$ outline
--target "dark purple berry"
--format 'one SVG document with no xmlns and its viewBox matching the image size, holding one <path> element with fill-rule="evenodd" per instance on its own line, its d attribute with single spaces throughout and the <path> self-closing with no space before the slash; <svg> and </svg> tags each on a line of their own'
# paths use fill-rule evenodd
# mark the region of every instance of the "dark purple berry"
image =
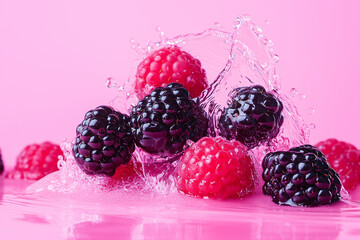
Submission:
<svg viewBox="0 0 360 240">
<path fill-rule="evenodd" d="M 295 148 L 291 148 L 288 152 L 281 151 L 269 153 L 265 156 L 262 164 L 263 170 L 263 179 L 265 182 L 263 188 L 263 194 L 272 196 L 273 201 L 279 204 L 291 205 L 314 206 L 332 203 L 339 200 L 341 187 L 339 176 L 329 165 L 324 155 L 317 148 L 310 145 L 304 145 Z"/>
<path fill-rule="evenodd" d="M 187 89 L 178 83 L 172 83 L 164 87 L 159 87 L 155 89 L 148 95 L 139 101 L 137 105 L 133 107 L 130 117 L 130 123 L 132 131 L 136 144 L 147 152 L 166 157 L 181 152 L 187 140 L 196 141 L 207 134 L 208 120 L 197 99 L 192 100 Z"/>
<path fill-rule="evenodd" d="M 110 107 L 106 106 L 100 106 L 86 113 L 83 121 L 76 129 L 77 137 L 73 146 L 73 152 L 76 162 L 85 173 L 90 174 L 103 174 L 111 176 L 115 173 L 116 168 L 123 164 L 127 164 L 130 160 L 132 152 L 135 150 L 135 147 L 129 124 L 129 117 L 126 115 L 116 111 Z"/>
<path fill-rule="evenodd" d="M 219 120 L 219 125 L 220 135 L 229 140 L 231 139 L 235 139 L 241 142 L 249 149 L 253 148 L 276 137 L 278 134 L 283 123 L 284 118 L 281 113 L 283 109 L 282 102 L 271 93 L 267 92 L 263 87 L 259 85 L 247 87 L 241 87 L 234 90 L 234 95 L 231 100 L 232 101 L 227 108 L 225 108 Z"/>
<path fill-rule="evenodd" d="M 1 149 L 0 152 L 0 176 L 2 174 L 4 170 L 4 166 L 2 158 Z"/>
</svg>

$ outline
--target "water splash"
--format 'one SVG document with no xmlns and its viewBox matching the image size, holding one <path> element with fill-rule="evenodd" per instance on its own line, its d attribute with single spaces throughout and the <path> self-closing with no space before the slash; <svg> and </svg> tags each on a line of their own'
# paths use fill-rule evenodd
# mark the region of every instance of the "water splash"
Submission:
<svg viewBox="0 0 360 240">
<path fill-rule="evenodd" d="M 134 63 L 134 67 L 151 52 L 166 46 L 177 45 L 200 60 L 209 80 L 209 88 L 204 91 L 200 97 L 201 104 L 211 117 L 210 122 L 216 136 L 217 130 L 217 122 L 224 108 L 228 104 L 231 90 L 238 87 L 260 84 L 275 95 L 283 102 L 284 108 L 283 112 L 285 120 L 278 137 L 266 144 L 253 150 L 252 153 L 257 165 L 261 162 L 262 157 L 269 151 L 282 150 L 308 142 L 311 127 L 305 124 L 297 109 L 288 96 L 281 91 L 281 83 L 275 67 L 280 58 L 273 49 L 274 43 L 265 36 L 261 28 L 252 22 L 250 16 L 246 15 L 235 19 L 232 31 L 225 31 L 218 22 L 211 27 L 199 33 L 190 33 L 169 38 L 160 27 L 156 28 L 160 41 L 148 41 L 144 46 L 133 40 L 131 42 L 132 47 L 138 54 L 138 61 Z M 157 192 L 166 193 L 174 191 L 174 181 L 173 174 L 179 155 L 171 159 L 167 158 L 161 160 L 161 165 L 155 167 L 158 157 L 146 153 L 137 148 L 133 155 L 133 161 L 142 163 L 142 168 L 138 174 L 142 179 L 146 189 L 153 187 Z M 66 184 L 67 188 L 63 188 L 64 192 L 70 192 L 79 188 L 78 181 L 72 181 L 78 178 L 91 185 L 105 186 L 111 180 L 101 177 L 88 176 L 79 170 L 71 153 L 71 145 L 70 141 L 65 141 L 63 147 L 66 161 L 59 162 L 60 174 L 60 179 L 54 189 L 61 188 L 60 184 Z M 136 66 L 127 81 L 119 82 L 113 78 L 106 79 L 106 87 L 117 90 L 118 96 L 110 102 L 110 105 L 124 113 L 129 113 L 131 109 L 139 100 L 134 92 L 135 76 Z M 294 97 L 297 93 L 296 89 L 292 89 L 289 96 Z"/>
</svg>

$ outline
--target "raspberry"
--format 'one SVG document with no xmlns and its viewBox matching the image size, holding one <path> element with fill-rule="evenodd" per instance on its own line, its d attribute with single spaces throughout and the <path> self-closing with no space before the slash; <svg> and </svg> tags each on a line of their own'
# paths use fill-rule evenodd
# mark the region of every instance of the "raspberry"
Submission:
<svg viewBox="0 0 360 240">
<path fill-rule="evenodd" d="M 303 145 L 298 147 L 292 148 L 288 151 L 281 151 L 268 153 L 264 158 L 262 163 L 263 171 L 262 177 L 265 182 L 263 186 L 263 194 L 270 195 L 275 203 L 294 206 L 298 205 L 307 206 L 314 206 L 332 203 L 338 201 L 340 198 L 341 183 L 338 175 L 329 165 L 324 154 L 320 150 L 313 146 L 309 145 Z"/>
<path fill-rule="evenodd" d="M 73 153 L 76 161 L 80 168 L 87 174 L 104 174 L 110 176 L 114 175 L 116 168 L 122 164 L 126 164 L 130 161 L 131 155 L 135 148 L 129 125 L 129 117 L 126 115 L 116 111 L 110 107 L 106 106 L 100 106 L 88 112 L 87 112 L 83 121 L 76 129 L 77 136 L 75 144 L 73 146 Z"/>
<path fill-rule="evenodd" d="M 182 157 L 178 167 L 177 177 L 176 181 L 178 190 L 183 193 L 204 198 L 211 198 L 224 199 L 241 197 L 254 191 L 256 174 L 254 165 L 245 146 L 239 142 L 234 140 L 230 141 L 224 139 L 220 137 L 213 138 L 209 137 L 204 137 L 185 151 Z"/>
<path fill-rule="evenodd" d="M 268 92 L 261 85 L 256 85 L 254 86 L 237 88 L 233 91 L 235 95 L 232 98 L 231 104 L 226 108 L 224 110 L 219 120 L 220 135 L 229 140 L 235 139 L 241 142 L 249 149 L 251 149 L 277 136 L 283 123 L 284 118 L 281 114 L 283 107 L 282 102 L 272 94 Z"/>
<path fill-rule="evenodd" d="M 201 64 L 199 60 L 193 57 L 188 53 L 175 46 L 168 46 L 153 52 L 140 63 L 137 69 L 135 85 L 135 91 L 139 99 L 142 99 L 157 87 L 163 87 L 172 82 L 177 82 L 181 84 L 189 90 L 191 98 L 198 97 L 204 89 L 206 89 L 208 86 L 205 70 L 201 68 Z"/>
<path fill-rule="evenodd" d="M 136 179 L 139 177 L 138 172 L 139 174 L 142 170 L 141 169 L 142 165 L 140 163 L 131 161 L 129 163 L 125 165 L 121 165 L 116 169 L 115 173 L 112 177 L 112 180 L 116 181 L 125 182 L 131 181 Z"/>
<path fill-rule="evenodd" d="M 0 150 L 0 176 L 2 174 L 4 170 L 4 166 L 2 158 L 1 149 Z"/>
<path fill-rule="evenodd" d="M 349 190 L 355 189 L 360 182 L 360 151 L 354 146 L 352 144 L 341 141 L 334 139 L 328 139 L 315 145 L 326 155 L 327 159 L 330 164 L 339 174 L 342 183 L 345 188 Z"/>
<path fill-rule="evenodd" d="M 162 156 L 169 156 L 181 152 L 187 140 L 196 141 L 207 134 L 208 121 L 203 110 L 199 105 L 198 101 L 190 99 L 189 92 L 180 83 L 172 83 L 164 87 L 159 87 L 154 90 L 137 104 L 132 110 L 130 117 L 130 123 L 135 141 L 137 145 L 149 153 L 156 154 Z"/>
<path fill-rule="evenodd" d="M 37 180 L 53 172 L 58 170 L 57 164 L 60 155 L 64 158 L 63 153 L 59 145 L 54 144 L 50 142 L 44 142 L 40 144 L 34 144 L 26 146 L 21 152 L 17 158 L 16 166 L 11 172 L 7 172 L 6 176 L 7 178 L 22 179 L 33 180 Z"/>
</svg>

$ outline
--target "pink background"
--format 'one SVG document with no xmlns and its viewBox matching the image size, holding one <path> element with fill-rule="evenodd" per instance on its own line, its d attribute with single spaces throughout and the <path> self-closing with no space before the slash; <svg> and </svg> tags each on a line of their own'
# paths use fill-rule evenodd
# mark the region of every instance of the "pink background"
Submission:
<svg viewBox="0 0 360 240">
<path fill-rule="evenodd" d="M 277 68 L 282 81 L 283 91 L 288 94 L 291 88 L 296 88 L 299 94 L 307 94 L 304 100 L 295 99 L 301 112 L 307 121 L 316 125 L 316 129 L 312 131 L 311 143 L 330 137 L 334 137 L 351 142 L 360 148 L 360 139 L 358 138 L 360 110 L 359 78 L 360 74 L 360 14 L 360 1 L 354 1 L 285 1 L 255 1 L 251 0 L 221 1 L 144 1 L 137 0 L 124 2 L 112 0 L 97 1 L 73 0 L 52 1 L 40 0 L 0 0 L 0 147 L 7 165 L 13 165 L 16 156 L 25 145 L 50 140 L 59 144 L 65 137 L 73 138 L 77 124 L 81 121 L 86 111 L 102 104 L 106 104 L 116 96 L 116 91 L 105 88 L 105 79 L 111 75 L 120 79 L 127 79 L 132 69 L 136 54 L 130 47 L 131 37 L 143 45 L 148 40 L 158 40 L 155 28 L 160 25 L 169 37 L 190 32 L 199 32 L 217 22 L 229 30 L 236 16 L 243 14 L 249 14 L 275 44 L 274 48 L 281 58 Z M 311 108 L 315 108 L 315 114 L 310 114 Z"/>
</svg>

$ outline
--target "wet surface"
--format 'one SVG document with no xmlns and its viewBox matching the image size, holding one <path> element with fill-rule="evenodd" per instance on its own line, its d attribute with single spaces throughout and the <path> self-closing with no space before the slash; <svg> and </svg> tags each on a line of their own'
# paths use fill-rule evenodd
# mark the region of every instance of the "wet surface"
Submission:
<svg viewBox="0 0 360 240">
<path fill-rule="evenodd" d="M 311 208 L 299 207 L 279 206 L 273 203 L 270 198 L 258 193 L 240 200 L 220 201 L 193 198 L 176 193 L 172 193 L 164 195 L 156 194 L 148 194 L 126 193 L 115 190 L 110 192 L 106 191 L 94 193 L 92 197 L 82 196 L 76 197 L 64 194 L 28 194 L 24 191 L 31 182 L 16 180 L 1 179 L 0 223 L 2 227 L 0 235 L 1 239 L 25 239 L 31 236 L 40 239 L 187 239 L 323 239 L 357 239 L 360 233 L 360 200 L 358 190 L 353 193 L 353 200 L 343 200 L 332 205 Z"/>
</svg>

